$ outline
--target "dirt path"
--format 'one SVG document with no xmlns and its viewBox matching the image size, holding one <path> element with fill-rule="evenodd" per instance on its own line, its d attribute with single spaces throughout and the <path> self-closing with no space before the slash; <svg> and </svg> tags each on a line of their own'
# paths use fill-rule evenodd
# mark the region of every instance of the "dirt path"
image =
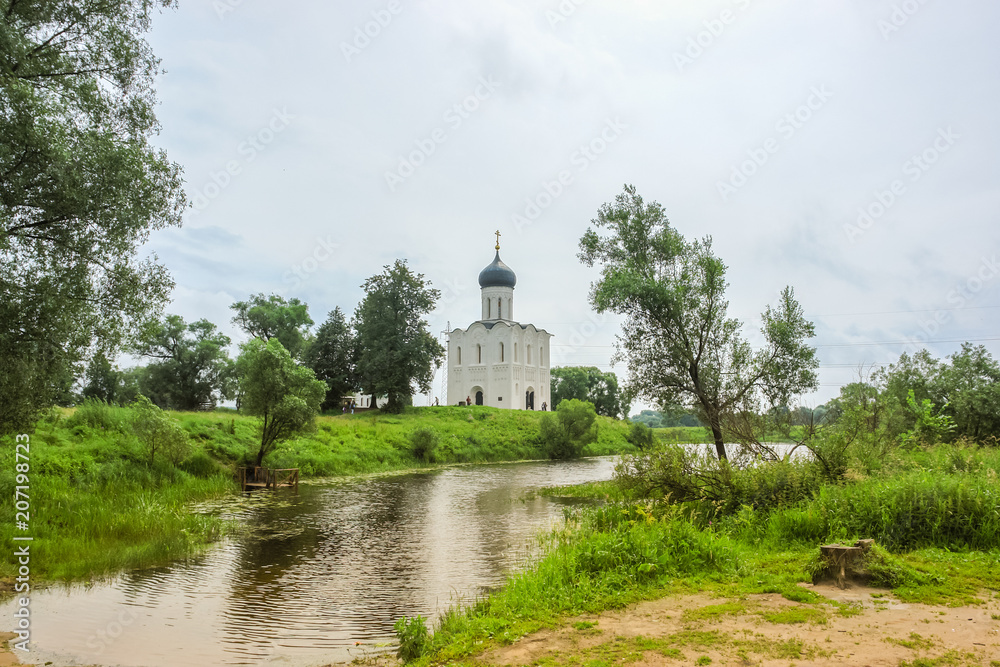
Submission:
<svg viewBox="0 0 1000 667">
<path fill-rule="evenodd" d="M 755 666 L 822 665 L 935 667 L 943 664 L 1000 667 L 1000 599 L 994 598 L 981 607 L 940 607 L 899 603 L 887 592 L 857 587 L 847 590 L 816 586 L 813 591 L 847 606 L 799 604 L 775 595 L 755 595 L 740 599 L 714 599 L 704 595 L 668 598 L 642 603 L 626 610 L 572 619 L 566 626 L 530 635 L 510 646 L 488 652 L 473 662 L 484 665 L 587 665 L 592 667 L 615 665 L 726 665 Z"/>
</svg>

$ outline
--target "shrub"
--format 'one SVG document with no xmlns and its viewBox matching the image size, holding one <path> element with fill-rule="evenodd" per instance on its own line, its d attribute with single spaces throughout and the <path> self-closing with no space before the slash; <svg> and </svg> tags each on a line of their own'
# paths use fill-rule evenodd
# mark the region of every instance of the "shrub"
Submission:
<svg viewBox="0 0 1000 667">
<path fill-rule="evenodd" d="M 407 663 L 414 661 L 423 655 L 429 644 L 429 635 L 424 618 L 419 615 L 413 618 L 401 618 L 393 625 L 400 643 L 397 652 L 397 657 Z"/>
<path fill-rule="evenodd" d="M 140 395 L 132 406 L 133 419 L 132 428 L 136 436 L 148 451 L 151 465 L 155 462 L 155 454 L 159 451 L 175 465 L 180 463 L 189 453 L 191 446 L 186 432 L 145 396 Z"/>
<path fill-rule="evenodd" d="M 581 457 L 585 446 L 597 440 L 596 413 L 594 404 L 576 399 L 562 400 L 555 414 L 545 414 L 540 421 L 540 431 L 541 439 L 551 459 L 568 459 Z"/>
<path fill-rule="evenodd" d="M 627 441 L 638 449 L 643 450 L 652 447 L 654 440 L 654 435 L 652 429 L 642 422 L 632 422 L 629 432 L 626 437 Z"/>
<path fill-rule="evenodd" d="M 218 474 L 223 471 L 222 467 L 203 450 L 199 449 L 181 463 L 180 468 L 196 477 L 203 478 L 208 478 Z"/>
<path fill-rule="evenodd" d="M 95 429 L 100 429 L 112 431 L 124 431 L 124 426 L 121 409 L 110 405 L 105 400 L 94 398 L 89 398 L 79 405 L 74 412 L 66 421 L 66 425 L 72 427 L 83 425 Z"/>
<path fill-rule="evenodd" d="M 429 463 L 434 461 L 435 452 L 439 441 L 438 434 L 432 428 L 424 427 L 411 432 L 408 437 L 410 442 L 412 453 L 417 459 Z"/>
</svg>

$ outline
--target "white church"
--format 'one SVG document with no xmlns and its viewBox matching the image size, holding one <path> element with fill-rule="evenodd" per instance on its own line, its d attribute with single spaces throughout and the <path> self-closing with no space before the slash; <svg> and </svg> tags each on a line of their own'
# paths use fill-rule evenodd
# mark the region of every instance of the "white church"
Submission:
<svg viewBox="0 0 1000 667">
<path fill-rule="evenodd" d="M 479 273 L 482 307 L 481 318 L 465 329 L 456 328 L 448 334 L 448 378 L 447 397 L 450 404 L 469 401 L 473 404 L 512 409 L 541 410 L 544 404 L 551 407 L 550 386 L 550 342 L 552 335 L 542 329 L 515 321 L 513 297 L 516 280 L 515 274 L 500 258 L 499 232 L 497 232 L 496 255 L 492 263 Z"/>
</svg>

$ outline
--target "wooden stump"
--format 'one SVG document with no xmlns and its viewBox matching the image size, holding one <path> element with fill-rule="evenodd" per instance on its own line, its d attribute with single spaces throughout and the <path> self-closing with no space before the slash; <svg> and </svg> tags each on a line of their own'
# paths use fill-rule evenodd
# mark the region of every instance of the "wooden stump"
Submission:
<svg viewBox="0 0 1000 667">
<path fill-rule="evenodd" d="M 875 540 L 860 540 L 853 545 L 846 545 L 834 544 L 820 546 L 821 556 L 826 568 L 814 578 L 814 582 L 830 579 L 834 580 L 839 588 L 848 588 L 850 580 L 864 580 L 868 578 L 865 568 L 865 559 Z"/>
</svg>

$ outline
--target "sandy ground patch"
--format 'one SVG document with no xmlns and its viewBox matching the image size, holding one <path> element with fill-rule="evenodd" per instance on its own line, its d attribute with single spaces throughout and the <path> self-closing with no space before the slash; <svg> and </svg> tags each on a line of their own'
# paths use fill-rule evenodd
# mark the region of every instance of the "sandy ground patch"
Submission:
<svg viewBox="0 0 1000 667">
<path fill-rule="evenodd" d="M 626 610 L 572 619 L 560 629 L 540 631 L 509 646 L 489 651 L 473 662 L 491 665 L 738 665 L 745 666 L 832 665 L 871 666 L 976 665 L 1000 667 L 1000 600 L 994 599 L 980 607 L 942 607 L 901 603 L 885 591 L 856 587 L 846 590 L 824 586 L 808 587 L 825 597 L 850 606 L 850 616 L 831 604 L 811 605 L 792 602 L 778 595 L 754 595 L 739 599 L 719 599 L 703 595 L 667 598 L 642 603 Z"/>
</svg>

